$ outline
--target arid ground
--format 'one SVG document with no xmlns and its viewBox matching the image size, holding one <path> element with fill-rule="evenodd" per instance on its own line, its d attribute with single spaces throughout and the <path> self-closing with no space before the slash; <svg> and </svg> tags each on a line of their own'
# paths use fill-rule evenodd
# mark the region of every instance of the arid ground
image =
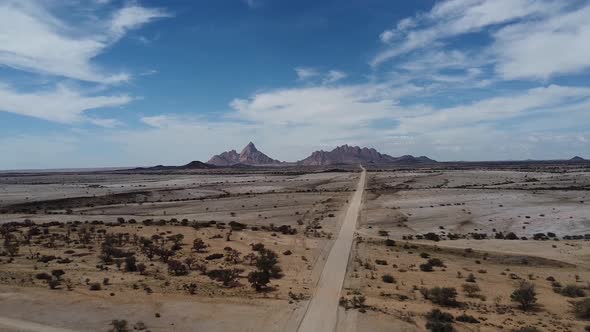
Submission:
<svg viewBox="0 0 590 332">
<path fill-rule="evenodd" d="M 361 331 L 510 331 L 532 326 L 541 331 L 583 331 L 588 322 L 590 286 L 590 171 L 580 168 L 491 169 L 483 168 L 460 170 L 437 169 L 369 170 L 362 176 L 361 170 L 276 169 L 179 172 L 12 173 L 0 175 L 0 331 L 119 331 L 126 324 L 128 330 L 173 331 L 303 331 L 315 309 L 335 313 L 333 325 L 316 330 Z M 337 304 L 327 300 L 326 281 L 344 280 Z M 358 181 L 366 175 L 364 186 Z"/>
</svg>

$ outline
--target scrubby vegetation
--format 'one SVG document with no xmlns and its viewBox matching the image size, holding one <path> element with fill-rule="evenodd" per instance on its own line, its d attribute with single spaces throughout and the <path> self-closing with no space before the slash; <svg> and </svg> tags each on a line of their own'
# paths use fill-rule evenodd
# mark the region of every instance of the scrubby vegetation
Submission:
<svg viewBox="0 0 590 332">
<path fill-rule="evenodd" d="M 537 296 L 536 289 L 535 285 L 529 282 L 525 281 L 521 281 L 516 288 L 512 293 L 510 297 L 513 302 L 517 302 L 522 310 L 526 311 L 532 309 L 536 305 L 537 301 Z"/>
</svg>

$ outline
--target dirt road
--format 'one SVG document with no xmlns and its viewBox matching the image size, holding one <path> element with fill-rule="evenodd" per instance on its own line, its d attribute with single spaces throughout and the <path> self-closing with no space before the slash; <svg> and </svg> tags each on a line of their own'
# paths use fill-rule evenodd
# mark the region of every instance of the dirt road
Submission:
<svg viewBox="0 0 590 332">
<path fill-rule="evenodd" d="M 365 185 L 366 171 L 364 168 L 356 190 L 351 200 L 339 233 L 338 237 L 335 241 L 325 264 L 313 297 L 297 331 L 304 332 L 323 331 L 321 332 L 334 331 L 337 321 L 337 312 L 341 290 L 344 280 L 351 250 L 358 217 L 362 201 L 362 197 Z"/>
</svg>

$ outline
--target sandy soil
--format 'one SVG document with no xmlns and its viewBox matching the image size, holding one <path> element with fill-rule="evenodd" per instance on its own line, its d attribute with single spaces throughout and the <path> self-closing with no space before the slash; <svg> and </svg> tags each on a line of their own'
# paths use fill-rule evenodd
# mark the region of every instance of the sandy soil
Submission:
<svg viewBox="0 0 590 332">
<path fill-rule="evenodd" d="M 455 171 L 442 173 L 380 173 L 372 175 L 369 179 L 368 198 L 361 219 L 361 225 L 368 230 L 370 226 L 376 236 L 379 229 L 391 231 L 393 237 L 399 237 L 408 234 L 418 234 L 440 231 L 440 226 L 450 232 L 466 233 L 473 232 L 513 232 L 520 236 L 530 236 L 540 232 L 553 232 L 559 236 L 585 234 L 590 232 L 590 190 L 582 190 L 550 189 L 552 190 L 522 189 L 524 185 L 564 188 L 572 186 L 590 186 L 590 173 L 563 174 L 563 175 L 497 171 Z M 532 178 L 541 179 L 537 182 L 516 182 Z M 499 186 L 494 183 L 515 182 Z M 458 188 L 466 185 L 474 186 L 469 188 Z M 542 181 L 548 177 L 547 183 Z"/>
<path fill-rule="evenodd" d="M 375 330 L 424 331 L 427 321 L 425 317 L 430 310 L 437 308 L 456 316 L 467 314 L 480 321 L 476 324 L 456 322 L 452 325 L 459 331 L 503 331 L 528 326 L 535 326 L 541 331 L 581 331 L 590 323 L 574 318 L 568 301 L 578 300 L 556 293 L 552 282 L 548 280 L 553 278 L 563 285 L 574 285 L 590 295 L 590 242 L 582 236 L 590 233 L 589 192 L 584 190 L 590 182 L 590 173 L 579 172 L 559 174 L 538 172 L 470 171 L 416 172 L 388 172 L 370 173 L 367 192 L 358 232 L 360 236 L 355 245 L 344 288 L 347 298 L 363 295 L 366 299 L 364 307 L 345 310 L 342 326 L 347 323 L 347 330 Z M 539 307 L 531 312 L 522 312 L 510 298 L 510 294 L 521 280 L 532 282 L 537 288 Z M 419 288 L 454 287 L 458 292 L 459 307 L 439 306 L 424 298 Z M 481 290 L 478 297 L 469 297 L 461 290 L 471 272 Z M 445 266 L 426 273 L 419 267 L 429 259 L 423 257 L 442 259 Z M 493 239 L 497 232 L 513 233 L 528 240 Z M 442 241 L 417 240 L 416 236 L 430 232 L 442 236 Z M 556 240 L 533 240 L 534 233 L 555 233 Z M 473 238 L 474 233 L 487 234 L 488 239 L 478 240 Z M 563 236 L 582 235 L 581 239 L 564 240 Z M 393 283 L 382 281 L 384 274 L 393 277 Z M 386 246 L 385 239 L 395 239 L 395 246 Z M 446 240 L 448 234 L 458 234 L 458 240 Z"/>
<path fill-rule="evenodd" d="M 339 231 L 349 199 L 358 181 L 358 173 L 345 172 L 306 174 L 187 174 L 135 175 L 131 174 L 101 175 L 74 174 L 70 175 L 24 175 L 0 177 L 0 224 L 31 220 L 52 236 L 37 235 L 29 244 L 22 244 L 18 254 L 10 259 L 0 248 L 0 330 L 47 330 L 51 328 L 81 331 L 105 331 L 113 319 L 127 319 L 130 328 L 139 321 L 153 331 L 190 331 L 197 330 L 220 331 L 296 331 L 333 242 L 332 234 Z M 209 270 L 217 268 L 238 268 L 244 270 L 238 277 L 236 285 L 228 287 L 195 270 L 184 276 L 175 276 L 167 272 L 167 263 L 140 255 L 138 262 L 147 265 L 146 274 L 126 272 L 112 264 L 102 268 L 100 232 L 149 238 L 182 235 L 180 247 L 173 257 L 181 262 L 188 257 L 207 264 Z M 255 253 L 250 246 L 255 243 L 263 243 L 265 247 L 277 253 L 283 277 L 271 280 L 271 291 L 259 293 L 250 287 L 247 276 L 254 268 L 244 257 Z M 61 268 L 65 273 L 62 284 L 55 290 L 49 290 L 46 281 L 36 279 L 34 275 L 49 271 Z M 233 263 L 225 259 L 206 261 L 206 257 L 212 254 L 228 255 L 228 247 L 240 253 L 240 259 Z M 208 247 L 202 252 L 194 252 L 190 247 L 195 238 L 203 239 Z M 81 230 L 91 228 L 96 237 L 81 246 Z M 247 229 L 231 231 L 231 241 L 226 239 L 232 222 L 242 223 Z M 14 231 L 21 244 L 32 225 Z M 39 256 L 55 256 L 68 262 L 38 262 Z M 127 243 L 120 249 L 138 252 L 138 246 Z M 100 291 L 91 291 L 88 286 L 96 282 L 103 284 Z M 287 226 L 296 233 L 282 233 L 281 227 Z M 197 285 L 190 295 L 186 287 L 191 284 Z M 208 226 L 191 227 L 195 223 Z"/>
<path fill-rule="evenodd" d="M 321 317 L 309 321 L 315 329 L 318 319 L 339 331 L 426 331 L 427 313 L 437 308 L 456 317 L 465 314 L 475 317 L 480 323 L 453 322 L 456 331 L 508 331 L 525 326 L 535 326 L 541 331 L 582 331 L 590 322 L 574 318 L 569 303 L 583 298 L 570 298 L 555 292 L 556 283 L 572 285 L 590 295 L 590 242 L 583 237 L 590 233 L 590 173 L 581 169 L 538 168 L 531 170 L 428 170 L 368 171 L 362 204 L 356 205 L 360 172 L 234 171 L 230 173 L 141 173 L 0 174 L 0 226 L 0 282 L 0 331 L 106 331 L 113 319 L 124 319 L 137 330 L 144 324 L 151 331 L 297 331 L 313 296 L 333 288 L 330 296 L 314 296 L 321 309 L 308 311 Z M 251 287 L 247 276 L 258 268 L 247 257 L 259 257 L 252 245 L 258 243 L 276 253 L 283 277 L 272 277 L 268 288 L 260 292 Z M 144 273 L 126 271 L 120 258 L 106 264 L 101 257 L 103 244 L 108 234 L 123 238 L 116 248 L 133 254 L 147 267 Z M 190 257 L 197 263 L 184 275 L 174 275 L 163 258 L 142 248 L 145 238 L 163 249 L 170 249 L 179 238 L 171 259 L 183 262 Z M 539 307 L 524 313 L 510 298 L 510 294 L 522 279 L 536 285 Z M 423 297 L 420 288 L 455 287 L 459 306 L 445 308 Z M 361 208 L 351 255 L 335 235 L 353 236 L 351 218 L 346 216 L 349 205 Z M 211 270 L 240 269 L 234 282 L 227 286 L 198 269 Z M 37 278 L 38 274 L 64 271 L 57 289 L 49 289 L 47 280 Z M 462 288 L 471 273 L 480 289 L 478 297 L 468 297 Z M 441 259 L 443 265 L 425 273 L 420 266 L 432 258 Z M 202 239 L 208 247 L 200 251 L 192 250 L 193 239 Z M 516 240 L 494 239 L 499 234 L 515 233 Z M 7 252 L 15 238 L 20 247 L 16 255 Z M 424 240 L 425 233 L 435 233 L 442 241 Z M 342 270 L 347 268 L 341 291 L 338 285 L 343 275 Z M 101 284 L 101 290 L 89 290 L 93 283 Z M 539 241 L 533 239 L 537 233 L 545 234 Z M 341 295 L 337 310 L 333 302 Z"/>
</svg>

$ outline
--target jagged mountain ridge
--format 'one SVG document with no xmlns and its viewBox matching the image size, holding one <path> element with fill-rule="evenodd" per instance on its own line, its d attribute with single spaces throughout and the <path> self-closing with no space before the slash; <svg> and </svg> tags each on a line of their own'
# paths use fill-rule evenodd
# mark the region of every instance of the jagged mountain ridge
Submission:
<svg viewBox="0 0 590 332">
<path fill-rule="evenodd" d="M 239 164 L 248 165 L 279 165 L 281 162 L 270 157 L 258 150 L 252 142 L 249 142 L 238 155 L 237 150 L 232 150 L 224 152 L 218 155 L 215 155 L 206 163 L 218 166 L 230 166 Z"/>
<path fill-rule="evenodd" d="M 376 150 L 372 148 L 360 147 L 356 146 L 342 145 L 330 151 L 326 151 L 322 150 L 313 152 L 310 156 L 298 162 L 298 164 L 306 166 L 323 166 L 341 164 L 410 164 L 435 163 L 436 161 L 424 156 L 416 157 L 409 155 L 398 157 L 393 157 L 389 155 L 380 153 Z"/>
</svg>

